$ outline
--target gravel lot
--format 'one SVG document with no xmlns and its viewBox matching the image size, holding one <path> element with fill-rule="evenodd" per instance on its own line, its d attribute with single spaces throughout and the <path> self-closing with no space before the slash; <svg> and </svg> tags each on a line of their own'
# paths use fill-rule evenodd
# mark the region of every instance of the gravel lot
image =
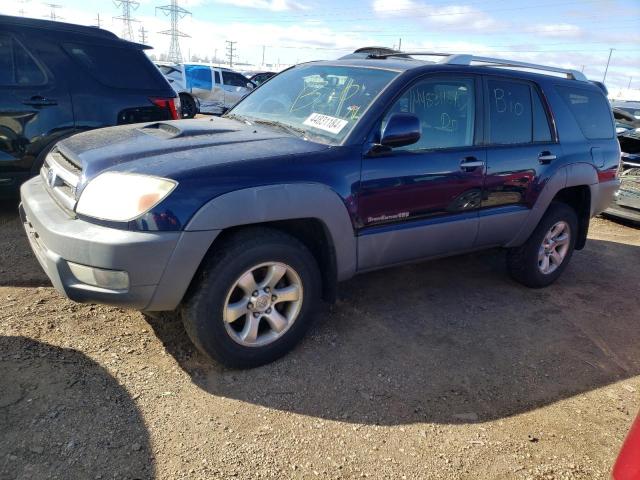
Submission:
<svg viewBox="0 0 640 480">
<path fill-rule="evenodd" d="M 1 204 L 0 215 L 0 479 L 80 479 L 343 478 L 584 479 L 607 478 L 616 453 L 639 407 L 640 389 L 640 230 L 601 219 L 594 219 L 587 248 L 574 256 L 571 265 L 557 284 L 544 290 L 529 290 L 512 282 L 505 273 L 503 252 L 497 250 L 367 274 L 341 285 L 339 303 L 320 312 L 310 335 L 296 351 L 274 364 L 250 371 L 230 371 L 211 364 L 193 349 L 176 319 L 151 320 L 132 310 L 71 303 L 54 291 L 29 250 L 13 204 Z"/>
</svg>

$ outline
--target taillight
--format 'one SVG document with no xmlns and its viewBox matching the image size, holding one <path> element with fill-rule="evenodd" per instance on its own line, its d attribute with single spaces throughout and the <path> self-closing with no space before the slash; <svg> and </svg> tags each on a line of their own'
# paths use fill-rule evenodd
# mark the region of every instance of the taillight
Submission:
<svg viewBox="0 0 640 480">
<path fill-rule="evenodd" d="M 180 118 L 179 112 L 180 108 L 179 97 L 169 98 L 150 97 L 149 100 L 155 105 L 161 108 L 169 110 L 170 115 L 172 119 L 176 120 Z"/>
</svg>

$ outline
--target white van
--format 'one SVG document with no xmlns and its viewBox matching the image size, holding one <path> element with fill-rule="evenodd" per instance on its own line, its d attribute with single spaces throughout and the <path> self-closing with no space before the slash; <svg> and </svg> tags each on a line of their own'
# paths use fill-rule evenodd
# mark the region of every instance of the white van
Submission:
<svg viewBox="0 0 640 480">
<path fill-rule="evenodd" d="M 221 114 L 233 106 L 250 91 L 255 88 L 255 84 L 239 73 L 229 69 L 205 64 L 192 63 L 176 64 L 157 62 L 156 65 L 164 75 L 180 97 L 182 114 L 182 118 L 192 118 L 198 113 Z"/>
</svg>

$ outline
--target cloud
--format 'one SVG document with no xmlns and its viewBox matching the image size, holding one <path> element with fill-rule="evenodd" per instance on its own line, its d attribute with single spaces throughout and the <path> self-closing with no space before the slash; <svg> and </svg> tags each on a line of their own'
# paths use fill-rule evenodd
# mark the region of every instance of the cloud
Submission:
<svg viewBox="0 0 640 480">
<path fill-rule="evenodd" d="M 584 32 L 582 28 L 576 25 L 567 23 L 558 23 L 556 24 L 536 24 L 526 29 L 527 32 L 533 33 L 537 36 L 555 38 L 579 38 L 583 36 Z"/>
<path fill-rule="evenodd" d="M 297 11 L 308 10 L 307 6 L 294 0 L 215 0 L 215 3 L 232 5 L 236 7 L 256 9 L 267 10 L 276 12 L 287 11 Z"/>
<path fill-rule="evenodd" d="M 372 7 L 375 13 L 382 17 L 405 17 L 409 20 L 414 20 L 433 28 L 444 30 L 455 27 L 464 27 L 466 31 L 482 31 L 499 26 L 498 22 L 485 12 L 470 5 L 430 5 L 424 2 L 413 0 L 373 0 Z"/>
</svg>

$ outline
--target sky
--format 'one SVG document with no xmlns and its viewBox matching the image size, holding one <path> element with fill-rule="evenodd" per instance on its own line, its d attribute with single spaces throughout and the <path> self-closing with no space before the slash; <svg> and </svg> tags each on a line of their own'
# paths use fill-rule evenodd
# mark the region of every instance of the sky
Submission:
<svg viewBox="0 0 640 480">
<path fill-rule="evenodd" d="M 179 29 L 189 36 L 180 39 L 182 55 L 226 61 L 226 40 L 235 42 L 236 62 L 260 65 L 264 54 L 265 63 L 283 66 L 305 61 L 337 58 L 363 46 L 401 47 L 405 51 L 431 51 L 487 55 L 583 70 L 590 79 L 602 81 L 609 52 L 613 48 L 606 83 L 610 90 L 629 87 L 640 89 L 640 0 L 505 0 L 499 1 L 476 0 L 449 2 L 433 0 L 178 0 L 179 5 L 192 13 L 179 20 Z M 55 14 L 67 22 L 96 26 L 98 13 L 102 27 L 122 36 L 124 23 L 116 18 L 122 11 L 110 0 L 0 0 L 0 13 L 41 18 L 50 16 L 49 2 L 60 5 Z M 133 13 L 135 39 L 140 42 L 140 25 L 147 31 L 146 43 L 154 48 L 150 52 L 158 57 L 168 52 L 171 37 L 158 33 L 170 28 L 169 17 L 155 7 L 169 4 L 171 0 L 139 0 L 139 5 Z"/>
</svg>

